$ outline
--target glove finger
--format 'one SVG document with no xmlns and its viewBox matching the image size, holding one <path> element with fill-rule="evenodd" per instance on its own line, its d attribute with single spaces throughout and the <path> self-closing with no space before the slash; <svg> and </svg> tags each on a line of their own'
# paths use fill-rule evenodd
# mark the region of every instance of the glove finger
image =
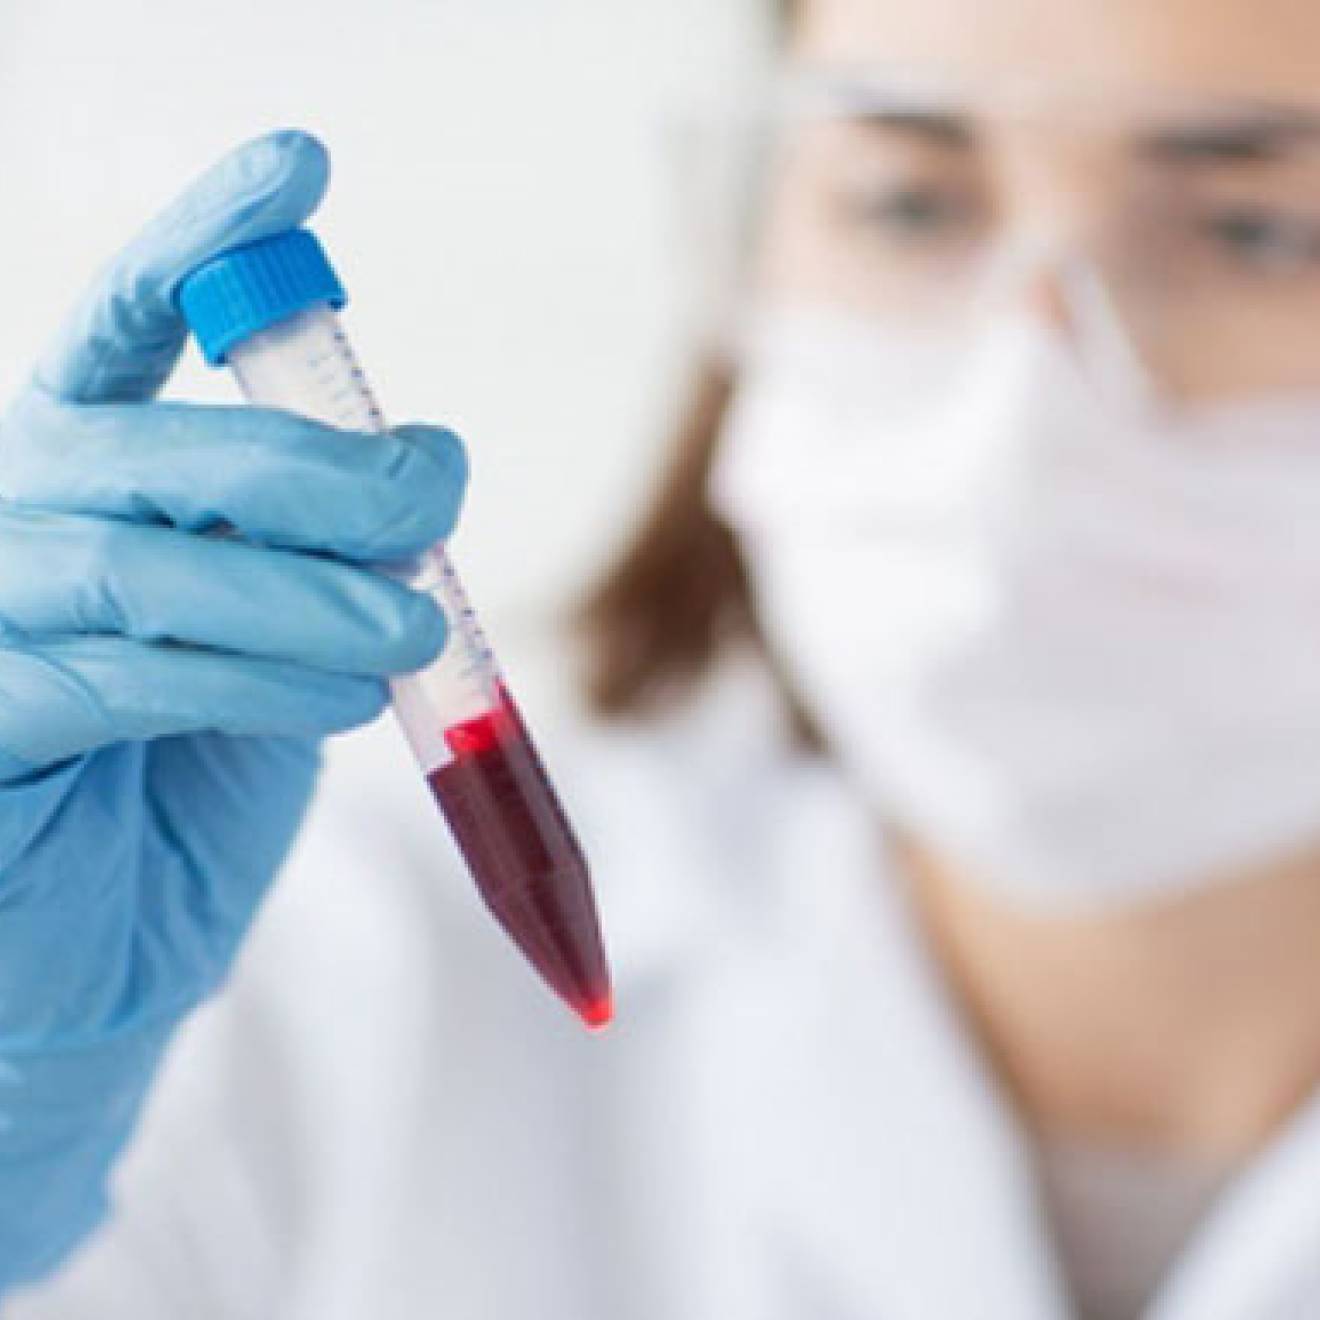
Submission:
<svg viewBox="0 0 1320 1320">
<path fill-rule="evenodd" d="M 22 398 L 8 417 L 0 446 L 0 493 L 13 502 L 51 509 L 170 523 L 197 531 L 225 521 L 250 539 L 271 545 L 320 550 L 363 561 L 398 559 L 414 555 L 452 533 L 466 483 L 467 465 L 461 440 L 443 428 L 408 426 L 387 434 L 349 433 L 279 410 L 182 404 L 69 406 L 36 392 Z"/>
<path fill-rule="evenodd" d="M 388 699 L 382 680 L 327 672 L 287 663 L 111 637 L 54 638 L 21 650 L 0 650 L 0 750 L 7 754 L 5 764 L 35 770 L 112 743 L 207 731 L 236 735 L 317 737 L 368 722 L 378 716 Z"/>
<path fill-rule="evenodd" d="M 68 634 L 121 635 L 143 641 L 171 641 L 342 672 L 379 675 L 413 671 L 437 656 L 445 638 L 445 617 L 432 599 L 376 572 L 330 560 L 184 533 L 169 528 L 0 506 L 0 627 L 21 638 Z"/>
<path fill-rule="evenodd" d="M 298 226 L 317 208 L 328 182 L 328 158 L 319 141 L 304 133 L 287 129 L 254 139 L 225 156 L 160 214 L 107 266 L 73 311 L 35 371 L 36 385 L 70 402 L 137 401 L 152 398 L 169 375 L 187 338 L 187 329 L 172 299 L 177 285 L 192 270 L 221 251 Z"/>
</svg>

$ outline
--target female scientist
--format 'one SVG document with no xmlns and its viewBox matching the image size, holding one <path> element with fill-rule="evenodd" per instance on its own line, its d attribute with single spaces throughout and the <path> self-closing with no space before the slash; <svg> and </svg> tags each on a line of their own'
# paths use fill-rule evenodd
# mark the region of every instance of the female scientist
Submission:
<svg viewBox="0 0 1320 1320">
<path fill-rule="evenodd" d="M 419 667 L 442 647 L 444 624 L 428 601 L 363 567 L 449 533 L 464 481 L 458 442 L 425 426 L 377 437 L 337 434 L 281 413 L 154 403 L 185 337 L 170 296 L 181 275 L 217 250 L 300 223 L 320 200 L 326 162 L 310 138 L 280 133 L 230 156 L 128 248 L 77 311 L 0 430 L 0 1271 L 13 1320 L 418 1320 L 1048 1320 L 1259 1320 L 1320 1315 L 1320 393 L 1320 7 L 1311 0 L 808 0 L 789 17 L 783 82 L 769 109 L 747 289 L 639 533 L 583 612 L 596 723 L 551 756 L 592 852 L 619 990 L 619 1025 L 593 1040 L 546 1004 L 460 884 L 436 883 L 437 829 L 399 749 L 336 767 L 222 995 L 175 1031 L 226 975 L 300 823 L 322 736 L 376 716 L 385 675 Z M 224 520 L 251 543 L 199 535 Z"/>
</svg>

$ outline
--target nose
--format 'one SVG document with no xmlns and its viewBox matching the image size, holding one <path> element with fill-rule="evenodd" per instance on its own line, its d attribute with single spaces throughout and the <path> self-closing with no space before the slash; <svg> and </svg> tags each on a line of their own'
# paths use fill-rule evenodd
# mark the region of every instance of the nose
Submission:
<svg viewBox="0 0 1320 1320">
<path fill-rule="evenodd" d="M 1081 259 L 1074 250 L 1055 236 L 1035 231 L 1012 236 L 997 261 L 991 281 L 998 304 L 1025 313 L 1059 340 L 1074 346 L 1082 335 L 1081 314 L 1078 306 L 1076 269 Z"/>
<path fill-rule="evenodd" d="M 1017 266 L 1017 275 L 1008 293 L 1009 300 L 1045 329 L 1055 341 L 1065 347 L 1093 379 L 1122 398 L 1137 402 L 1149 399 L 1158 392 L 1143 355 L 1104 273 L 1090 259 L 1056 247 L 1046 249 L 1039 246 Z"/>
<path fill-rule="evenodd" d="M 1014 125 L 1004 131 L 1001 157 L 1004 203 L 1002 217 L 1008 291 L 1015 305 L 1061 339 L 1074 344 L 1083 332 L 1076 303 L 1075 272 L 1079 265 L 1093 266 L 1106 248 L 1122 178 L 1110 146 L 1042 125 Z"/>
</svg>

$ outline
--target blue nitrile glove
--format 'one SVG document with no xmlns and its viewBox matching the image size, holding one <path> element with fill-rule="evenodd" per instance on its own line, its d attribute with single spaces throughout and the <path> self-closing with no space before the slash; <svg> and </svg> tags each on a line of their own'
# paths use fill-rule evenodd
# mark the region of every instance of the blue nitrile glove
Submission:
<svg viewBox="0 0 1320 1320">
<path fill-rule="evenodd" d="M 385 702 L 384 675 L 419 668 L 441 649 L 445 622 L 432 601 L 361 565 L 414 554 L 451 531 L 466 475 L 461 445 L 446 431 L 413 426 L 385 436 L 342 433 L 278 411 L 149 403 L 168 377 L 186 338 L 170 297 L 181 276 L 218 251 L 301 223 L 320 201 L 328 174 L 324 150 L 310 137 L 286 131 L 251 143 L 222 161 L 144 232 L 103 274 L 0 424 L 0 1291 L 48 1270 L 103 1215 L 108 1168 L 128 1134 L 171 1028 L 218 983 L 296 830 L 315 776 L 318 738 L 374 718 Z M 200 535 L 227 522 L 246 540 Z"/>
</svg>

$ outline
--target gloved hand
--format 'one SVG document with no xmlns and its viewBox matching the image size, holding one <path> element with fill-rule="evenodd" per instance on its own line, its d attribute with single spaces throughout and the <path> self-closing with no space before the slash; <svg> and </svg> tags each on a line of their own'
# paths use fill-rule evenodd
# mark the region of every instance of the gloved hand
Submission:
<svg viewBox="0 0 1320 1320">
<path fill-rule="evenodd" d="M 171 1028 L 220 981 L 266 887 L 289 847 L 313 784 L 320 737 L 374 718 L 386 702 L 384 675 L 419 668 L 441 649 L 445 622 L 431 600 L 362 565 L 412 555 L 451 532 L 466 474 L 461 446 L 448 432 L 414 426 L 385 436 L 342 433 L 278 411 L 149 403 L 167 379 L 187 336 L 171 298 L 178 280 L 217 251 L 297 225 L 317 206 L 327 179 L 325 152 L 311 137 L 286 131 L 250 143 L 222 161 L 136 239 L 97 281 L 0 425 L 0 1290 L 48 1270 L 104 1213 L 107 1170 L 128 1135 Z M 228 522 L 243 540 L 200 534 Z"/>
</svg>

